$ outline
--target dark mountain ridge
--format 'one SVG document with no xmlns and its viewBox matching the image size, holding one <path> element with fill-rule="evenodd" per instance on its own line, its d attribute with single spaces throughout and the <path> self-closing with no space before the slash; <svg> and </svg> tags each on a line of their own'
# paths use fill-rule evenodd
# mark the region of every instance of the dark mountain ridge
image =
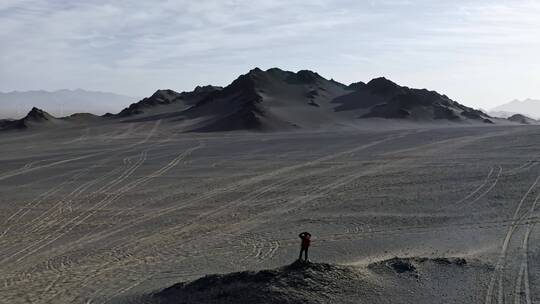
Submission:
<svg viewBox="0 0 540 304">
<path fill-rule="evenodd" d="M 162 105 L 178 104 L 181 107 L 191 106 L 212 92 L 220 90 L 222 88 L 208 85 L 209 86 L 199 86 L 190 92 L 183 92 L 179 93 L 169 89 L 163 89 L 157 90 L 154 94 L 149 97 L 147 97 L 136 103 L 131 104 L 129 107 L 124 109 L 115 116 L 122 117 L 127 117 L 144 113 L 149 109 Z M 107 115 L 111 117 L 115 115 Z"/>
<path fill-rule="evenodd" d="M 168 89 L 158 90 L 151 96 L 132 104 L 118 113 L 103 115 L 110 120 L 127 121 L 133 122 L 140 121 L 162 120 L 178 124 L 181 130 L 188 132 L 212 132 L 242 130 L 256 130 L 265 131 L 294 129 L 298 128 L 313 129 L 337 126 L 343 127 L 351 126 L 367 119 L 390 119 L 395 122 L 406 121 L 417 123 L 437 123 L 442 122 L 456 124 L 464 123 L 471 124 L 493 123 L 492 117 L 482 112 L 465 106 L 438 92 L 425 89 L 417 89 L 401 86 L 383 77 L 376 78 L 366 83 L 358 82 L 346 85 L 332 79 L 328 80 L 315 72 L 307 70 L 295 72 L 272 68 L 265 71 L 255 68 L 237 78 L 230 84 L 224 87 L 207 86 L 197 87 L 192 91 L 179 93 Z M 26 126 L 25 120 L 42 122 L 59 120 L 33 109 L 19 124 Z M 93 121 L 94 117 L 84 117 L 80 116 L 64 118 L 60 120 L 76 120 Z M 16 122 L 1 122 L 11 126 Z"/>
<path fill-rule="evenodd" d="M 437 92 L 424 89 L 416 89 L 400 86 L 385 78 L 376 78 L 366 84 L 359 82 L 347 86 L 333 80 L 328 80 L 314 72 L 305 70 L 295 73 L 274 68 L 266 71 L 256 68 L 241 76 L 221 90 L 213 92 L 184 112 L 187 119 L 204 118 L 202 123 L 198 123 L 194 130 L 199 131 L 225 131 L 241 129 L 280 129 L 286 127 L 316 127 L 328 124 L 338 124 L 344 121 L 353 121 L 363 118 L 407 119 L 419 122 L 446 120 L 454 122 L 468 122 L 491 123 L 490 116 L 480 111 L 464 106 Z"/>
</svg>

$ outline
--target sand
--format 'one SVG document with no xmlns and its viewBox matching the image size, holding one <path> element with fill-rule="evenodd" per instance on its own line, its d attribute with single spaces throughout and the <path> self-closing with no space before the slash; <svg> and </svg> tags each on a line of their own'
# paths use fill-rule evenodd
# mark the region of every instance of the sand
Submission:
<svg viewBox="0 0 540 304">
<path fill-rule="evenodd" d="M 133 303 L 149 301 L 149 296 L 180 282 L 189 282 L 208 275 L 268 269 L 278 271 L 296 259 L 299 247 L 298 232 L 312 232 L 311 261 L 329 265 L 330 276 L 335 269 L 356 274 L 359 283 L 353 287 L 338 285 L 350 295 L 346 300 L 341 293 L 322 295 L 312 291 L 313 304 L 335 296 L 335 303 L 530 303 L 540 301 L 537 221 L 537 203 L 540 192 L 539 146 L 540 130 L 533 126 L 503 126 L 389 129 L 364 127 L 357 130 L 258 133 L 242 132 L 212 133 L 179 133 L 175 125 L 157 121 L 1 133 L 0 169 L 0 303 Z M 414 266 L 415 271 L 397 272 L 391 265 L 394 257 Z M 465 259 L 466 265 L 446 264 L 439 259 Z M 303 289 L 288 289 L 285 283 L 283 292 L 298 295 Z"/>
</svg>

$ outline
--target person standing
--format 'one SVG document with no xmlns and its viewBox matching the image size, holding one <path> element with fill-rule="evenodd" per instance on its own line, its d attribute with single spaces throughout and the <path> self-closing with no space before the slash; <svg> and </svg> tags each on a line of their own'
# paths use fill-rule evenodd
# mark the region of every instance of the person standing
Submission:
<svg viewBox="0 0 540 304">
<path fill-rule="evenodd" d="M 310 245 L 310 242 L 311 234 L 307 232 L 303 232 L 299 234 L 299 236 L 301 239 L 301 248 L 299 258 L 299 260 L 302 260 L 302 253 L 304 253 L 304 261 L 308 261 L 308 249 Z"/>
</svg>

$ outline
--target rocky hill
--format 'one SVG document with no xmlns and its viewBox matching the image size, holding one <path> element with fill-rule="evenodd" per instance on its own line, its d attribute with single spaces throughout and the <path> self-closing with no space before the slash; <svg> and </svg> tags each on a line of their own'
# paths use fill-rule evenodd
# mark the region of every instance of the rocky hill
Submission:
<svg viewBox="0 0 540 304">
<path fill-rule="evenodd" d="M 358 82 L 348 85 L 323 77 L 315 72 L 306 70 L 292 72 L 274 68 L 265 71 L 256 68 L 241 76 L 225 87 L 205 86 L 196 88 L 192 91 L 179 93 L 172 90 L 158 90 L 151 96 L 132 104 L 118 113 L 103 115 L 111 121 L 130 122 L 159 120 L 176 124 L 179 130 L 187 132 L 215 132 L 239 130 L 280 131 L 298 129 L 318 129 L 338 127 L 357 127 L 360 122 L 373 121 L 383 126 L 390 121 L 394 124 L 406 123 L 453 124 L 480 124 L 493 123 L 494 119 L 482 112 L 465 106 L 442 94 L 424 89 L 417 89 L 401 86 L 385 78 L 376 78 L 366 83 Z M 1 124 L 25 129 L 30 121 L 55 121 L 54 117 L 34 108 L 26 117 L 16 122 L 5 122 Z M 80 115 L 61 120 L 83 120 L 89 123 L 97 119 Z"/>
<path fill-rule="evenodd" d="M 2 124 L 4 129 L 25 129 L 37 125 L 41 125 L 54 124 L 58 122 L 58 119 L 54 117 L 48 113 L 40 109 L 33 107 L 27 115 L 21 119 L 15 120 L 6 121 Z"/>
<path fill-rule="evenodd" d="M 348 86 L 335 81 L 326 79 L 313 71 L 288 72 L 275 68 L 264 71 L 257 68 L 241 76 L 224 89 L 214 92 L 203 98 L 184 113 L 184 118 L 188 120 L 198 119 L 192 130 L 198 131 L 223 131 L 243 129 L 258 129 L 313 128 L 330 125 L 353 124 L 361 118 L 381 118 L 406 120 L 418 122 L 431 122 L 443 120 L 459 123 L 492 123 L 488 115 L 480 111 L 464 106 L 437 92 L 400 86 L 384 78 L 373 79 L 366 84 L 359 82 Z"/>
</svg>

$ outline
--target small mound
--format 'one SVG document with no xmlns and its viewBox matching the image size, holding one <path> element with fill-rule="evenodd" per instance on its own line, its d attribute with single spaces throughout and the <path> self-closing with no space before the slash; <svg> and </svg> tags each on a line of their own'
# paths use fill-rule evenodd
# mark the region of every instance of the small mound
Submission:
<svg viewBox="0 0 540 304">
<path fill-rule="evenodd" d="M 515 114 L 507 118 L 509 121 L 516 122 L 522 124 L 536 124 L 539 122 L 531 118 L 521 114 Z"/>
<path fill-rule="evenodd" d="M 188 283 L 180 283 L 166 289 L 153 296 L 159 303 L 328 303 L 333 302 L 344 303 L 339 298 L 354 297 L 356 286 L 362 286 L 359 275 L 353 268 L 321 263 L 314 263 L 298 261 L 290 265 L 272 270 L 264 270 L 257 272 L 246 271 L 222 275 L 210 275 Z"/>
<path fill-rule="evenodd" d="M 418 278 L 419 274 L 419 269 L 436 268 L 444 265 L 447 266 L 451 266 L 462 267 L 467 265 L 467 261 L 462 258 L 427 258 L 423 257 L 403 258 L 396 257 L 391 259 L 377 262 L 368 265 L 368 268 L 379 273 L 384 273 L 389 269 L 398 274 L 409 274 Z"/>
<path fill-rule="evenodd" d="M 477 260 L 467 261 L 461 258 L 425 258 L 421 257 L 405 258 L 397 257 L 369 264 L 366 268 L 355 266 L 342 266 L 322 263 L 296 262 L 287 266 L 270 270 L 236 272 L 230 274 L 210 275 L 191 282 L 180 283 L 146 297 L 146 303 L 172 304 L 227 303 L 285 303 L 289 304 L 304 303 L 345 303 L 349 304 L 376 303 L 396 303 L 400 304 L 419 303 L 477 303 L 482 302 L 487 280 L 493 271 L 493 267 Z"/>
<path fill-rule="evenodd" d="M 388 266 L 394 270 L 399 273 L 412 271 L 416 271 L 415 264 L 419 264 L 434 263 L 444 265 L 450 265 L 463 266 L 467 265 L 467 261 L 463 258 L 458 258 L 452 257 L 448 258 L 444 257 L 431 258 L 423 257 L 418 257 L 404 258 L 394 257 L 394 258 L 382 261 L 372 263 L 367 267 L 372 268 L 376 268 L 382 265 Z"/>
</svg>

